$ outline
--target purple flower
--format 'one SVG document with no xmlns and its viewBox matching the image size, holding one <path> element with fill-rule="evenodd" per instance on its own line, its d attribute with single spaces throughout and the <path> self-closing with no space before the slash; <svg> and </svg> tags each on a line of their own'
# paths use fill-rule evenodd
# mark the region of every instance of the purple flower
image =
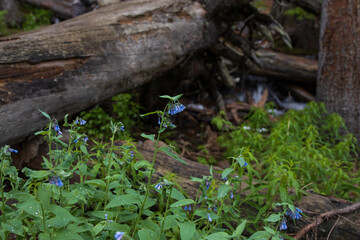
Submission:
<svg viewBox="0 0 360 240">
<path fill-rule="evenodd" d="M 125 233 L 126 232 L 118 232 L 120 231 L 116 232 L 114 236 L 116 240 L 121 240 L 123 237 Z"/>
<path fill-rule="evenodd" d="M 85 143 L 88 141 L 88 137 L 86 135 L 83 140 Z"/>
<path fill-rule="evenodd" d="M 192 210 L 191 206 L 185 206 L 184 209 L 186 211 L 191 211 Z"/>
<path fill-rule="evenodd" d="M 58 135 L 62 135 L 62 133 L 60 129 L 59 125 L 55 124 L 54 126 L 54 130 L 56 131 Z"/>
<path fill-rule="evenodd" d="M 280 228 L 278 229 L 282 230 L 286 230 L 287 228 L 286 222 L 286 218 L 284 217 L 283 217 L 280 223 Z"/>
<path fill-rule="evenodd" d="M 171 105 L 168 111 L 168 114 L 173 115 L 174 115 L 183 111 L 186 107 L 180 103 L 176 103 L 176 104 Z"/>
<path fill-rule="evenodd" d="M 206 180 L 205 184 L 206 186 L 207 191 L 208 190 L 210 186 L 210 181 Z"/>
<path fill-rule="evenodd" d="M 9 152 L 18 153 L 18 150 L 17 150 L 10 148 L 8 150 Z"/>
<path fill-rule="evenodd" d="M 289 209 L 287 210 L 286 215 L 291 217 L 291 218 L 295 220 L 296 218 L 297 220 L 300 219 L 302 217 L 300 213 L 302 213 L 302 210 L 298 208 L 297 209 L 296 207 L 295 212 L 293 212 Z"/>
<path fill-rule="evenodd" d="M 163 185 L 161 183 L 157 183 L 159 184 L 155 185 L 155 188 L 159 190 L 159 189 L 163 188 Z"/>
<path fill-rule="evenodd" d="M 53 176 L 49 178 L 49 183 L 52 184 L 57 185 L 55 186 L 62 187 L 63 185 L 63 184 L 60 178 L 55 176 Z"/>
<path fill-rule="evenodd" d="M 209 223 L 210 221 L 211 223 L 212 219 L 209 213 L 207 213 Z"/>
</svg>

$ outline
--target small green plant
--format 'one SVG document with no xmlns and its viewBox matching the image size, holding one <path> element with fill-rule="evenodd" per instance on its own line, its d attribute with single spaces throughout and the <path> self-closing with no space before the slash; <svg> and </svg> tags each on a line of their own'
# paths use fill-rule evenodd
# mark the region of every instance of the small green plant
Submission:
<svg viewBox="0 0 360 240">
<path fill-rule="evenodd" d="M 8 12 L 4 10 L 1 10 L 0 13 L 0 36 L 5 36 L 9 34 L 9 30 L 5 21 L 5 14 Z"/>
<path fill-rule="evenodd" d="M 24 20 L 22 26 L 23 30 L 26 31 L 32 30 L 45 25 L 50 25 L 51 23 L 51 18 L 54 14 L 52 12 L 44 9 L 38 8 L 27 4 L 23 7 L 25 8 L 22 10 L 27 12 L 22 16 L 24 16 Z"/>
<path fill-rule="evenodd" d="M 338 114 L 328 114 L 323 104 L 317 103 L 310 103 L 303 111 L 290 110 L 275 123 L 271 123 L 268 116 L 268 111 L 257 109 L 249 113 L 248 122 L 219 137 L 219 142 L 227 149 L 226 154 L 232 156 L 243 146 L 248 147 L 255 156 L 261 160 L 261 164 L 257 170 L 263 174 L 258 180 L 269 183 L 264 185 L 269 189 L 266 199 L 269 203 L 279 192 L 282 202 L 293 202 L 286 193 L 289 188 L 293 188 L 299 198 L 305 189 L 311 189 L 319 193 L 355 200 L 360 198 L 358 190 L 357 192 L 359 175 L 352 172 L 357 154 L 357 142 L 353 135 L 349 134 L 345 135 L 340 133 L 346 131 L 344 122 Z"/>
<path fill-rule="evenodd" d="M 302 8 L 297 6 L 297 7 L 289 9 L 284 12 L 284 15 L 287 15 L 296 17 L 296 19 L 301 21 L 302 20 L 315 20 L 316 18 L 317 17 L 313 14 L 309 12 L 308 12 Z"/>
<path fill-rule="evenodd" d="M 112 111 L 114 116 L 110 116 L 106 111 L 99 106 L 97 106 L 90 110 L 80 113 L 80 115 L 87 123 L 83 131 L 87 133 L 90 137 L 103 140 L 110 138 L 112 134 L 110 128 L 110 120 L 115 122 L 120 120 L 129 129 L 139 125 L 140 123 L 139 115 L 140 107 L 137 103 L 134 103 L 130 94 L 120 94 L 111 98 L 112 102 Z M 130 136 L 129 132 L 117 137 L 121 137 L 121 139 L 128 139 Z"/>
</svg>

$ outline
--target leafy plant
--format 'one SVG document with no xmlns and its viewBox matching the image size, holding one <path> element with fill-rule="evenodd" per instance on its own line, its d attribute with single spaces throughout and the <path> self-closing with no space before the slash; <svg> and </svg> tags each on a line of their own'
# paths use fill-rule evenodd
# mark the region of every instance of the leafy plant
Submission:
<svg viewBox="0 0 360 240">
<path fill-rule="evenodd" d="M 22 16 L 24 16 L 24 20 L 22 26 L 23 30 L 27 31 L 38 28 L 38 27 L 51 24 L 51 16 L 52 18 L 53 14 L 51 11 L 39 8 L 26 4 L 23 8 L 25 8 L 22 10 L 27 12 Z"/>
<path fill-rule="evenodd" d="M 115 122 L 120 120 L 129 129 L 140 124 L 139 116 L 140 106 L 132 101 L 132 96 L 129 94 L 119 94 L 111 99 L 113 104 L 112 105 L 112 109 L 114 116 L 110 116 L 106 111 L 99 106 L 97 106 L 90 110 L 80 113 L 80 115 L 87 123 L 83 131 L 87 133 L 91 137 L 102 140 L 107 139 L 111 137 L 110 120 Z M 129 133 L 125 133 L 117 136 L 117 139 L 126 139 L 130 137 Z"/>
<path fill-rule="evenodd" d="M 44 157 L 43 170 L 22 169 L 27 180 L 19 179 L 16 168 L 10 166 L 11 154 L 18 152 L 8 146 L 2 147 L 0 153 L 2 196 L 1 209 L 2 213 L 0 235 L 2 239 L 9 239 L 10 235 L 24 239 L 127 239 L 198 239 L 246 239 L 244 234 L 251 235 L 249 239 L 279 239 L 283 237 L 286 226 L 285 220 L 286 216 L 297 219 L 301 217 L 301 211 L 290 203 L 282 202 L 283 212 L 273 214 L 269 212 L 280 205 L 272 201 L 261 208 L 263 202 L 257 196 L 259 192 L 258 186 L 260 175 L 258 170 L 260 163 L 247 148 L 241 148 L 236 156 L 231 158 L 232 165 L 221 173 L 223 180 L 215 179 L 211 167 L 209 176 L 190 179 L 200 185 L 195 200 L 186 197 L 178 188 L 174 174 L 169 174 L 154 184 L 152 180 L 157 153 L 161 151 L 181 162 L 186 163 L 167 146 L 159 146 L 159 140 L 162 133 L 169 129 L 176 127 L 171 121 L 170 116 L 179 113 L 186 108 L 179 101 L 180 96 L 160 96 L 169 100 L 163 111 L 155 111 L 142 116 L 154 114 L 159 117 L 159 128 L 156 134 L 140 134 L 156 144 L 152 162 L 142 160 L 131 141 L 121 145 L 115 142 L 115 135 L 125 130 L 123 123 L 110 121 L 111 138 L 109 143 L 95 142 L 91 150 L 87 144 L 88 137 L 80 130 L 89 123 L 78 117 L 72 122 L 68 122 L 68 116 L 65 116 L 64 125 L 67 129 L 61 129 L 57 121 L 44 112 L 40 112 L 50 121 L 45 129 L 35 134 L 44 136 L 49 145 L 49 153 Z M 246 205 L 259 210 L 258 216 L 248 213 Z M 63 131 L 69 131 L 68 141 L 62 141 Z M 241 191 L 255 191 L 255 195 L 245 194 Z M 10 199 L 16 201 L 8 207 L 7 203 Z"/>
<path fill-rule="evenodd" d="M 354 166 L 357 155 L 357 142 L 353 135 L 340 133 L 346 132 L 345 125 L 341 117 L 335 113 L 329 114 L 322 103 L 310 103 L 303 111 L 290 110 L 276 122 L 270 122 L 267 111 L 257 109 L 250 112 L 248 122 L 226 133 L 219 137 L 219 142 L 227 149 L 226 154 L 232 157 L 240 147 L 247 147 L 261 162 L 257 170 L 263 174 L 258 179 L 262 186 L 268 188 L 267 202 L 279 193 L 282 202 L 291 202 L 290 198 L 286 193 L 289 188 L 294 189 L 298 197 L 307 189 L 311 189 L 322 194 L 333 195 L 349 199 L 359 199 L 358 185 L 359 175 L 350 171 Z"/>
<path fill-rule="evenodd" d="M 296 17 L 297 20 L 305 20 L 303 19 L 311 20 L 315 20 L 316 18 L 317 17 L 313 14 L 309 12 L 308 12 L 302 8 L 297 6 L 298 7 L 287 9 L 284 13 L 284 15 L 287 15 Z"/>
</svg>

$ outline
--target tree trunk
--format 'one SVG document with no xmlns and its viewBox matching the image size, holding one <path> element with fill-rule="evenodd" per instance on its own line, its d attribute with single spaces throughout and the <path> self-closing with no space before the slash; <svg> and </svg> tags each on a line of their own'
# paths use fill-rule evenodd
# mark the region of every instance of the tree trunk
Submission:
<svg viewBox="0 0 360 240">
<path fill-rule="evenodd" d="M 201 48 L 206 48 L 217 39 L 215 23 L 205 18 L 225 7 L 230 7 L 234 4 L 240 6 L 249 2 L 248 0 L 238 1 L 233 0 L 223 1 L 206 0 L 203 5 L 189 0 L 134 0 L 108 6 L 66 21 L 35 31 L 0 39 L 0 108 L 0 145 L 19 142 L 32 133 L 44 127 L 47 121 L 38 111 L 40 109 L 61 120 L 66 113 L 74 114 L 112 96 L 145 83 L 175 66 L 188 56 Z"/>
<path fill-rule="evenodd" d="M 320 45 L 320 52 L 317 85 L 317 100 L 324 102 L 329 111 L 338 113 L 344 118 L 349 130 L 360 140 L 360 126 L 359 122 L 360 116 L 360 49 L 358 46 L 360 39 L 360 6 L 359 1 L 353 0 L 323 0 L 321 22 Z"/>
</svg>

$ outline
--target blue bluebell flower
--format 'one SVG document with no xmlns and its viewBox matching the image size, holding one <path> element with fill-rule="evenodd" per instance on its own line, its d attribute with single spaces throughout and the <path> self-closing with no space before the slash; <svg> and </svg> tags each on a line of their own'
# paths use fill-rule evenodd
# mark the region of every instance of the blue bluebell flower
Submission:
<svg viewBox="0 0 360 240">
<path fill-rule="evenodd" d="M 112 220 L 108 220 L 108 216 L 109 215 L 105 214 L 105 218 L 107 222 L 112 223 L 114 221 Z"/>
<path fill-rule="evenodd" d="M 155 184 L 155 188 L 159 190 L 159 189 L 163 188 L 163 184 L 159 183 L 156 185 Z"/>
<path fill-rule="evenodd" d="M 58 135 L 62 135 L 62 133 L 58 124 L 55 124 L 54 127 L 55 132 L 56 131 Z"/>
<path fill-rule="evenodd" d="M 57 185 L 55 186 L 62 187 L 63 185 L 63 184 L 60 178 L 55 176 L 53 176 L 49 178 L 49 183 L 52 184 Z"/>
<path fill-rule="evenodd" d="M 183 111 L 186 107 L 180 103 L 176 103 L 172 105 L 171 105 L 168 111 L 168 114 L 173 115 L 174 115 Z"/>
<path fill-rule="evenodd" d="M 286 230 L 287 228 L 286 222 L 286 218 L 284 217 L 283 217 L 280 223 L 280 225 L 279 229 L 282 230 Z"/>
<path fill-rule="evenodd" d="M 184 209 L 186 211 L 191 211 L 192 209 L 190 205 L 189 206 L 185 206 Z"/>
<path fill-rule="evenodd" d="M 88 141 L 88 137 L 86 135 L 83 140 L 85 143 Z"/>
<path fill-rule="evenodd" d="M 209 223 L 210 221 L 211 223 L 212 219 L 209 213 L 207 213 Z"/>
<path fill-rule="evenodd" d="M 205 181 L 206 189 L 208 190 L 210 186 L 210 181 L 208 180 Z"/>
<path fill-rule="evenodd" d="M 230 198 L 233 199 L 234 195 L 233 197 L 233 192 L 231 190 L 230 194 Z"/>
<path fill-rule="evenodd" d="M 291 218 L 295 220 L 296 218 L 297 220 L 300 219 L 302 217 L 300 213 L 302 213 L 302 210 L 298 208 L 295 208 L 295 212 L 293 212 L 289 209 L 287 210 L 286 215 L 291 217 Z"/>
<path fill-rule="evenodd" d="M 120 131 L 124 131 L 124 126 L 123 124 L 120 128 Z"/>
<path fill-rule="evenodd" d="M 245 167 L 249 164 L 245 161 L 244 165 L 242 166 Z"/>
<path fill-rule="evenodd" d="M 214 212 L 217 212 L 217 208 L 216 205 L 213 209 Z"/>
<path fill-rule="evenodd" d="M 10 148 L 8 150 L 9 152 L 18 153 L 18 150 L 17 150 Z"/>
<path fill-rule="evenodd" d="M 125 233 L 126 232 L 118 232 L 120 231 L 116 232 L 114 236 L 116 240 L 121 240 L 123 237 Z"/>
</svg>

